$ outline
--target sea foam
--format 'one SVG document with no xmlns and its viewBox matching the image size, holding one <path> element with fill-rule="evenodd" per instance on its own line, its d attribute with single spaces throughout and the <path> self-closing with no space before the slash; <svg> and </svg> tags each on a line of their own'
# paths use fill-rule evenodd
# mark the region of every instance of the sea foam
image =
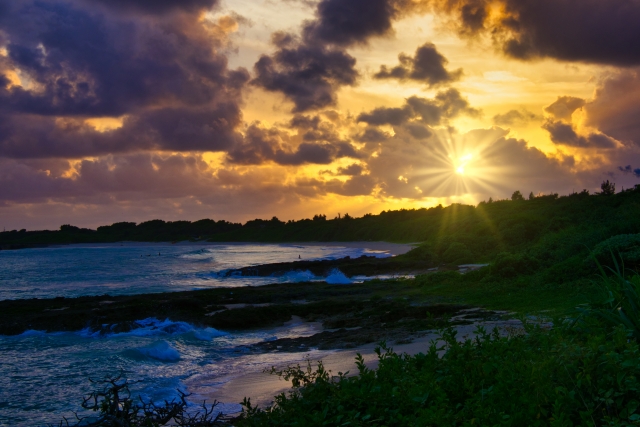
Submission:
<svg viewBox="0 0 640 427">
<path fill-rule="evenodd" d="M 351 279 L 344 275 L 341 271 L 337 269 L 332 269 L 334 270 L 331 270 L 329 275 L 325 278 L 326 283 L 331 284 L 349 284 L 353 283 Z"/>
<path fill-rule="evenodd" d="M 136 349 L 141 354 L 159 361 L 168 362 L 174 362 L 180 360 L 180 353 L 174 348 L 166 341 L 162 340 L 145 347 L 140 348 Z"/>
</svg>

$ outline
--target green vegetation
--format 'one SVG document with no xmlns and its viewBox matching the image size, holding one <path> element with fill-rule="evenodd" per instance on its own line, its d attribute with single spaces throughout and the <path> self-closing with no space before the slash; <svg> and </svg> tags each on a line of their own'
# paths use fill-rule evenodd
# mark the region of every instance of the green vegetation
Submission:
<svg viewBox="0 0 640 427">
<path fill-rule="evenodd" d="M 582 316 L 572 321 L 556 319 L 552 330 L 544 330 L 537 326 L 525 325 L 524 333 L 502 336 L 496 331 L 489 333 L 480 329 L 476 338 L 459 341 L 451 328 L 441 330 L 441 341 L 432 343 L 426 354 L 399 355 L 384 346 L 378 349 L 379 367 L 368 370 L 361 357 L 355 358 L 359 374 L 350 377 L 340 373 L 335 377 L 319 363 L 317 368 L 294 366 L 274 373 L 293 382 L 293 390 L 276 396 L 274 405 L 266 411 L 252 406 L 250 400 L 244 400 L 244 418 L 235 425 L 247 427 L 288 426 L 525 426 L 625 426 L 640 425 L 640 347 L 638 340 L 640 280 L 637 275 L 627 280 L 620 273 L 602 280 L 605 292 L 610 296 L 601 306 L 582 309 Z"/>
</svg>

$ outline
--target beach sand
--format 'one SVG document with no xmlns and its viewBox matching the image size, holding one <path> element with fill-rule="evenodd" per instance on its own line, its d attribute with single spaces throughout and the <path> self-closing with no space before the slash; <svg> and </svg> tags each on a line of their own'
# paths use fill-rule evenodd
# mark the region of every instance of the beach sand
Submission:
<svg viewBox="0 0 640 427">
<path fill-rule="evenodd" d="M 250 397 L 253 406 L 268 407 L 273 401 L 273 396 L 291 389 L 291 383 L 271 374 L 259 371 L 249 371 L 230 379 L 225 383 L 210 390 L 210 394 L 206 395 L 208 401 L 216 400 L 226 403 L 240 403 L 245 396 Z M 379 345 L 372 343 L 355 349 L 345 350 L 337 350 L 325 356 L 322 361 L 325 368 L 336 375 L 340 372 L 356 375 L 358 371 L 355 362 L 355 357 L 359 352 L 363 357 L 368 368 L 375 368 L 378 363 L 378 357 L 373 350 Z M 475 332 L 478 326 L 483 326 L 488 333 L 497 327 L 502 335 L 523 333 L 522 323 L 516 319 L 486 321 L 480 320 L 471 324 L 455 326 L 460 341 L 477 336 Z M 389 344 L 397 354 L 405 353 L 411 355 L 427 352 L 432 342 L 439 339 L 438 331 L 429 331 L 423 336 L 408 344 Z M 294 365 L 298 363 L 305 369 L 307 362 L 305 353 L 300 353 L 299 359 L 295 362 L 289 362 L 288 365 Z M 317 360 L 310 359 L 313 367 L 317 366 Z M 278 369 L 286 368 L 287 364 L 276 365 Z"/>
</svg>

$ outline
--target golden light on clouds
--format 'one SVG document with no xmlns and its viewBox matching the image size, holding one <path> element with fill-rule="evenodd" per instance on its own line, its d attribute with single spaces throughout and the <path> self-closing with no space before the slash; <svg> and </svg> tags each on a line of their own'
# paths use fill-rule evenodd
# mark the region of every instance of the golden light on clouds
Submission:
<svg viewBox="0 0 640 427">
<path fill-rule="evenodd" d="M 106 132 L 121 128 L 125 119 L 124 115 L 123 117 L 108 117 L 92 118 L 84 120 L 84 123 L 90 126 L 99 132 Z"/>
<path fill-rule="evenodd" d="M 11 193 L 0 201 L 0 213 L 23 202 L 77 204 L 76 212 L 96 211 L 79 205 L 114 199 L 125 213 L 135 205 L 146 216 L 165 216 L 158 206 L 193 218 L 220 215 L 235 221 L 277 215 L 285 220 L 312 216 L 316 213 L 359 215 L 388 209 L 417 208 L 508 197 L 515 190 L 534 194 L 582 187 L 594 191 L 605 177 L 631 187 L 640 176 L 640 95 L 639 49 L 625 34 L 635 34 L 637 19 L 630 19 L 632 31 L 606 30 L 598 43 L 587 43 L 591 34 L 599 34 L 607 25 L 586 28 L 600 19 L 590 2 L 543 1 L 371 1 L 363 14 L 361 0 L 203 0 L 126 6 L 121 2 L 104 2 L 104 13 L 97 13 L 90 0 L 31 2 L 29 8 L 12 6 L 28 0 L 8 2 L 8 17 L 0 30 L 0 171 L 12 171 L 0 177 L 0 188 L 14 188 L 14 182 L 30 183 L 23 196 Z M 572 14 L 599 18 L 567 23 L 567 31 L 549 26 L 550 11 Z M 520 51 L 509 51 L 505 40 L 513 36 L 513 43 L 526 40 Z M 605 14 L 622 0 L 601 1 Z M 504 18 L 518 20 L 525 9 L 537 11 L 517 24 Z M 73 16 L 84 16 L 85 26 L 74 26 Z M 27 30 L 36 21 L 39 31 Z"/>
</svg>

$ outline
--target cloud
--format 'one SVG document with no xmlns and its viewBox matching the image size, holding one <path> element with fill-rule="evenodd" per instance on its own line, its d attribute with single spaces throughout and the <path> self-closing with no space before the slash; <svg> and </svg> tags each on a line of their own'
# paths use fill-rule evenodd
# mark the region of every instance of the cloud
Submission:
<svg viewBox="0 0 640 427">
<path fill-rule="evenodd" d="M 640 28 L 637 24 L 640 20 L 640 5 L 637 1 L 619 0 L 501 0 L 495 3 L 485 0 L 432 0 L 431 5 L 436 11 L 451 17 L 451 23 L 461 34 L 473 37 L 481 33 L 489 34 L 498 48 L 509 56 L 524 60 L 542 57 L 549 57 L 567 61 L 575 61 L 623 66 L 640 65 Z M 491 15 L 491 4 L 494 10 L 501 10 L 500 14 Z"/>
<path fill-rule="evenodd" d="M 495 125 L 502 126 L 525 125 L 530 122 L 541 119 L 542 117 L 536 114 L 525 109 L 518 110 L 514 109 L 504 113 L 495 115 L 492 120 Z"/>
<path fill-rule="evenodd" d="M 323 135 L 316 135 L 312 138 L 304 138 L 308 133 L 303 135 L 303 142 L 296 145 L 293 137 L 275 127 L 266 129 L 253 123 L 247 130 L 243 141 L 234 146 L 229 150 L 227 159 L 232 164 L 255 165 L 271 162 L 286 166 L 308 164 L 329 164 L 342 157 L 360 158 L 361 154 L 347 141 L 341 140 L 329 131 L 327 134 L 328 138 L 324 140 Z M 311 139 L 315 142 L 306 142 Z"/>
<path fill-rule="evenodd" d="M 342 175 L 345 176 L 358 176 L 363 175 L 365 168 L 360 164 L 354 163 L 346 167 L 339 167 L 335 173 L 330 170 L 325 170 L 320 172 L 321 175 L 325 175 L 338 176 Z"/>
<path fill-rule="evenodd" d="M 171 0 L 88 0 L 87 3 L 99 4 L 120 12 L 133 12 L 147 14 L 163 14 L 178 11 L 196 12 L 205 9 L 210 9 L 219 4 L 219 0 L 182 0 L 178 2 Z"/>
<path fill-rule="evenodd" d="M 218 4 L 214 1 L 192 0 L 181 2 L 122 1 L 108 2 L 84 0 L 57 2 L 18 0 L 9 4 L 0 19 L 7 54 L 0 63 L 0 111 L 1 155 L 20 157 L 66 156 L 73 157 L 100 155 L 105 153 L 155 149 L 180 151 L 224 149 L 234 137 L 235 128 L 241 121 L 241 90 L 249 78 L 247 70 L 228 70 L 226 57 L 216 52 L 224 45 L 224 25 L 200 19 L 200 12 Z M 124 117 L 122 129 L 101 134 L 83 123 L 84 118 Z M 19 70 L 22 81 L 19 85 L 10 83 L 5 75 Z"/>
<path fill-rule="evenodd" d="M 404 0 L 323 0 L 318 3 L 316 11 L 316 20 L 307 23 L 303 29 L 305 39 L 342 46 L 366 43 L 370 37 L 389 35 L 392 31 L 392 21 L 400 15 L 405 10 L 411 8 L 411 2 Z"/>
<path fill-rule="evenodd" d="M 406 99 L 406 104 L 401 107 L 380 107 L 375 109 L 368 113 L 362 113 L 357 117 L 357 121 L 366 123 L 372 125 L 382 125 L 387 124 L 397 126 L 406 123 L 410 120 L 414 119 L 421 123 L 432 126 L 439 125 L 461 114 L 466 114 L 472 116 L 476 116 L 481 113 L 477 110 L 469 106 L 469 102 L 455 89 L 452 88 L 445 91 L 439 91 L 433 99 L 428 99 L 415 96 Z"/>
<path fill-rule="evenodd" d="M 516 189 L 528 192 L 570 191 L 572 187 L 582 185 L 580 179 L 570 171 L 570 167 L 560 160 L 548 157 L 535 147 L 530 147 L 525 141 L 507 137 L 508 131 L 499 128 L 487 129 L 478 129 L 462 134 L 450 133 L 446 130 L 434 130 L 434 135 L 427 141 L 419 142 L 405 133 L 399 133 L 376 148 L 378 155 L 367 159 L 367 168 L 370 175 L 376 179 L 380 196 L 418 200 L 428 197 L 453 197 L 471 193 L 480 200 L 490 197 L 507 197 Z M 465 175 L 457 174 L 460 158 L 465 158 Z"/>
<path fill-rule="evenodd" d="M 262 55 L 253 67 L 257 77 L 251 83 L 266 90 L 281 93 L 294 104 L 293 112 L 297 113 L 336 105 L 336 92 L 343 86 L 352 86 L 356 84 L 359 74 L 355 68 L 356 59 L 345 50 L 349 47 L 360 44 L 366 44 L 371 37 L 389 35 L 392 31 L 392 23 L 394 19 L 409 11 L 418 8 L 418 4 L 408 0 L 322 0 L 316 4 L 315 19 L 305 22 L 298 36 L 288 33 L 273 33 L 272 41 L 277 49 L 272 55 Z"/>
<path fill-rule="evenodd" d="M 604 79 L 596 90 L 594 99 L 586 104 L 585 109 L 586 113 L 586 124 L 595 127 L 604 133 L 626 144 L 633 144 L 640 147 L 640 99 L 640 75 L 637 69 L 622 71 L 611 74 Z"/>
<path fill-rule="evenodd" d="M 635 177 L 640 178 L 640 168 L 632 168 L 631 164 L 624 167 L 618 165 L 618 170 L 626 174 L 633 174 Z"/>
<path fill-rule="evenodd" d="M 445 67 L 448 61 L 445 57 L 438 52 L 434 44 L 430 43 L 426 43 L 417 49 L 414 57 L 401 53 L 398 57 L 400 64 L 390 69 L 385 66 L 381 66 L 380 71 L 374 75 L 374 78 L 381 79 L 387 79 L 392 78 L 400 80 L 405 80 L 409 79 L 423 82 L 430 87 L 436 86 L 452 82 L 458 80 L 462 74 L 462 69 L 450 72 Z"/>
<path fill-rule="evenodd" d="M 302 112 L 315 109 L 322 108 L 336 104 L 336 92 L 342 85 L 354 85 L 358 76 L 355 66 L 356 60 L 342 49 L 318 45 L 313 45 L 296 42 L 288 42 L 280 47 L 272 56 L 262 55 L 253 67 L 257 77 L 251 83 L 268 91 L 281 92 L 294 103 L 293 112 Z"/>
<path fill-rule="evenodd" d="M 544 111 L 551 115 L 555 119 L 571 122 L 572 115 L 576 110 L 585 106 L 586 102 L 584 99 L 568 96 L 559 96 L 555 102 L 544 108 Z"/>
<path fill-rule="evenodd" d="M 374 127 L 367 127 L 364 131 L 357 135 L 356 135 L 355 139 L 360 142 L 367 142 L 374 143 L 383 142 L 391 136 L 386 132 L 381 131 Z"/>
<path fill-rule="evenodd" d="M 585 136 L 577 134 L 572 125 L 561 121 L 547 120 L 542 127 L 550 133 L 551 140 L 556 144 L 576 147 L 581 148 L 591 148 L 610 149 L 618 147 L 616 141 L 612 138 L 604 134 L 598 133 L 589 133 Z"/>
<path fill-rule="evenodd" d="M 64 119 L 43 116 L 0 114 L 0 156 L 19 158 L 75 158 L 147 150 L 186 151 L 223 151 L 231 147 L 241 136 L 235 129 L 241 122 L 241 112 L 238 105 L 233 103 L 220 104 L 207 108 L 167 108 L 153 109 L 126 117 L 121 128 L 100 132 L 82 120 Z"/>
</svg>

